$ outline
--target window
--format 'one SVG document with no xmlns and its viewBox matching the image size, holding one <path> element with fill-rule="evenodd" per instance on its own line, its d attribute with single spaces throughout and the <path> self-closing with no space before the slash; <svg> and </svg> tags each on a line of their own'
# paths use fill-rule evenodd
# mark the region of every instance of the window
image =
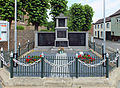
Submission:
<svg viewBox="0 0 120 88">
<path fill-rule="evenodd" d="M 99 30 L 99 26 L 98 24 L 98 28 Z"/>
<path fill-rule="evenodd" d="M 117 18 L 117 23 L 120 23 L 120 18 Z"/>
<path fill-rule="evenodd" d="M 96 30 L 95 32 L 95 36 L 97 36 Z"/>
<path fill-rule="evenodd" d="M 114 32 L 112 32 L 113 37 L 114 36 Z"/>
<path fill-rule="evenodd" d="M 107 23 L 107 28 L 109 28 L 109 23 Z"/>
<path fill-rule="evenodd" d="M 103 37 L 103 31 L 101 31 L 101 37 Z"/>
<path fill-rule="evenodd" d="M 103 24 L 101 24 L 101 30 L 103 28 Z"/>
<path fill-rule="evenodd" d="M 96 26 L 95 24 L 95 28 L 96 30 Z"/>
</svg>

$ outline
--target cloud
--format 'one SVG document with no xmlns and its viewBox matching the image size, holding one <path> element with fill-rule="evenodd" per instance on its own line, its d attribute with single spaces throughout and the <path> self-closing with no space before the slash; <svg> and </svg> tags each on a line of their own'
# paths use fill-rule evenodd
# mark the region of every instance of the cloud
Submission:
<svg viewBox="0 0 120 88">
<path fill-rule="evenodd" d="M 94 12 L 93 22 L 95 22 L 99 19 L 103 18 L 103 2 L 104 0 L 93 0 L 90 2 L 83 3 L 86 4 L 90 5 L 93 9 L 95 13 Z M 118 0 L 105 0 L 105 10 L 106 17 L 107 17 L 114 13 L 119 9 L 120 9 L 119 4 L 120 6 L 120 1 Z"/>
<path fill-rule="evenodd" d="M 82 3 L 83 5 L 87 4 L 91 6 L 93 9 L 95 13 L 94 14 L 93 18 L 93 22 L 95 22 L 99 19 L 103 18 L 103 2 L 104 0 L 73 0 L 68 0 L 68 6 L 69 8 L 72 4 L 77 3 Z M 114 13 L 118 10 L 120 9 L 120 0 L 106 0 L 104 1 L 106 1 L 106 12 L 105 10 L 106 14 L 106 18 L 107 17 Z M 49 15 L 50 19 L 49 19 L 50 21 L 52 17 L 50 16 Z"/>
</svg>

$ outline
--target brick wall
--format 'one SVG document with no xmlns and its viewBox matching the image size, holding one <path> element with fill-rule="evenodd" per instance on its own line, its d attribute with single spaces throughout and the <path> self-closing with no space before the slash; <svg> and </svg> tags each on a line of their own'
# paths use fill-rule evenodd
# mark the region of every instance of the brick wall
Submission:
<svg viewBox="0 0 120 88">
<path fill-rule="evenodd" d="M 17 24 L 18 25 L 24 26 L 24 30 L 18 30 L 17 33 L 18 36 L 16 37 L 18 38 L 17 45 L 20 41 L 21 45 L 25 45 L 23 44 L 27 43 L 28 39 L 29 40 L 31 41 L 29 42 L 34 41 L 34 26 L 30 25 L 28 27 L 28 21 L 25 20 L 26 19 L 28 19 L 28 16 L 26 15 L 24 16 L 24 22 L 22 22 L 18 21 Z M 14 20 L 11 25 L 10 39 L 10 50 L 14 49 L 14 27 L 15 29 Z M 3 47 L 5 51 L 6 49 L 7 51 L 8 43 L 6 42 L 0 42 L 0 48 Z M 46 29 L 46 27 L 42 26 L 41 28 L 39 25 L 38 31 L 42 29 Z"/>
<path fill-rule="evenodd" d="M 26 44 L 28 40 L 33 41 L 34 41 L 34 30 L 18 30 L 17 33 L 17 40 L 18 38 L 17 45 L 20 41 L 21 45 L 22 45 Z M 10 50 L 14 49 L 14 30 L 12 29 L 10 33 Z M 3 47 L 5 51 L 6 49 L 7 51 L 7 46 L 8 48 L 7 43 L 8 42 L 0 42 L 0 48 Z"/>
<path fill-rule="evenodd" d="M 92 26 L 90 30 L 89 31 L 90 35 L 93 36 L 94 34 L 93 35 L 94 29 L 94 25 L 92 23 Z"/>
</svg>

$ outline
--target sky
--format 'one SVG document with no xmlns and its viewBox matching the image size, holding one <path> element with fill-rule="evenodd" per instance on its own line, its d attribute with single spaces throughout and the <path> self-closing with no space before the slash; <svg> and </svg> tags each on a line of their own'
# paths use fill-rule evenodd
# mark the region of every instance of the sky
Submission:
<svg viewBox="0 0 120 88">
<path fill-rule="evenodd" d="M 103 18 L 103 0 L 68 0 L 68 9 L 72 4 L 77 3 L 81 3 L 83 5 L 87 4 L 91 6 L 92 7 L 94 11 L 93 22 L 94 23 L 98 20 Z M 107 17 L 114 13 L 120 9 L 120 0 L 105 0 L 106 6 L 105 14 L 106 16 Z M 52 20 L 50 14 L 49 17 L 48 21 L 51 21 Z M 48 11 L 48 15 L 49 13 L 51 11 Z"/>
</svg>

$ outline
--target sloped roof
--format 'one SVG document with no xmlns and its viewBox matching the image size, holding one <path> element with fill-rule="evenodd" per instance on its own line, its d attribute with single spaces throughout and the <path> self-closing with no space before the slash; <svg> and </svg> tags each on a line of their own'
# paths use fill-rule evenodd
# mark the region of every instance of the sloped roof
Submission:
<svg viewBox="0 0 120 88">
<path fill-rule="evenodd" d="M 94 24 L 97 24 L 104 23 L 104 19 L 100 19 Z M 106 22 L 111 22 L 111 17 L 106 17 Z"/>
<path fill-rule="evenodd" d="M 119 10 L 110 16 L 111 17 L 115 16 L 120 15 L 120 8 Z"/>
</svg>

